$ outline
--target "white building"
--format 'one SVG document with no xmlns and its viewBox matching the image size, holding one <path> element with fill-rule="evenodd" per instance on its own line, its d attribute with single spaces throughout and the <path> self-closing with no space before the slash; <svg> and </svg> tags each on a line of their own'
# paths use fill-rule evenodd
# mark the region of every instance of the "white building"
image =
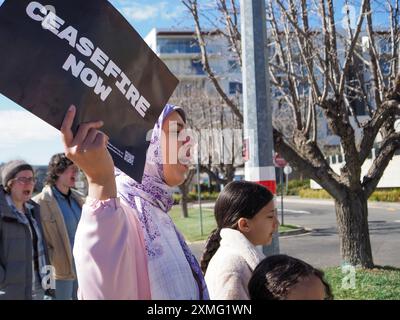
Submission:
<svg viewBox="0 0 400 320">
<path fill-rule="evenodd" d="M 230 108 L 225 107 L 214 86 L 209 79 L 206 71 L 204 71 L 201 59 L 201 52 L 193 30 L 152 29 L 144 40 L 180 81 L 179 85 L 171 98 L 171 102 L 180 103 L 186 109 L 190 109 L 190 116 L 196 123 L 196 129 L 201 130 L 201 163 L 217 165 L 222 164 L 232 164 L 239 165 L 243 164 L 242 151 L 242 134 L 237 124 L 238 120 L 232 120 L 234 117 Z M 233 99 L 237 99 L 241 106 L 242 82 L 241 70 L 236 59 L 232 55 L 229 50 L 227 41 L 220 34 L 203 34 L 207 42 L 207 50 L 210 67 L 215 74 L 222 89 Z M 236 130 L 233 135 L 228 130 L 230 129 Z M 207 117 L 202 113 L 207 109 Z M 208 108 L 210 103 L 213 108 Z M 220 117 L 225 118 L 222 122 Z M 187 104 L 191 104 L 190 108 Z"/>
<path fill-rule="evenodd" d="M 393 158 L 389 163 L 384 173 L 377 186 L 377 188 L 395 188 L 400 187 L 400 149 L 395 154 Z M 342 155 L 338 154 L 339 155 L 330 156 L 328 159 L 331 167 L 335 173 L 340 174 L 340 170 L 344 165 L 344 159 Z M 376 149 L 372 149 L 370 156 L 366 160 L 362 166 L 361 179 L 367 174 L 373 162 L 377 155 L 376 153 L 377 151 Z M 319 184 L 312 180 L 311 179 L 310 187 L 313 189 L 323 189 Z"/>
<path fill-rule="evenodd" d="M 156 54 L 160 57 L 170 70 L 180 80 L 180 84 L 174 94 L 175 96 L 184 95 L 188 88 L 202 90 L 208 94 L 217 94 L 212 83 L 208 79 L 207 75 L 202 66 L 200 48 L 196 41 L 194 30 L 152 29 L 144 40 Z M 237 61 L 231 55 L 228 49 L 227 43 L 223 37 L 216 34 L 207 37 L 207 48 L 210 62 L 210 66 L 215 73 L 224 91 L 232 95 L 242 92 L 242 79 L 240 67 L 237 65 Z"/>
</svg>

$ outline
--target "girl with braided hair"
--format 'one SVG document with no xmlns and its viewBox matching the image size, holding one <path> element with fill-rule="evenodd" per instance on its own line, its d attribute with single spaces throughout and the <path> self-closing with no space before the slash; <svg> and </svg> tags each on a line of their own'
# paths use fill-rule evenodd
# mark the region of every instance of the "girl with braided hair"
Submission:
<svg viewBox="0 0 400 320">
<path fill-rule="evenodd" d="M 248 283 L 254 269 L 265 257 L 257 246 L 271 244 L 273 233 L 277 231 L 279 224 L 276 213 L 273 194 L 266 188 L 258 184 L 244 181 L 236 181 L 228 184 L 220 194 L 216 202 L 214 211 L 217 224 L 217 228 L 209 237 L 201 260 L 201 264 L 211 299 L 242 300 L 249 300 Z"/>
</svg>

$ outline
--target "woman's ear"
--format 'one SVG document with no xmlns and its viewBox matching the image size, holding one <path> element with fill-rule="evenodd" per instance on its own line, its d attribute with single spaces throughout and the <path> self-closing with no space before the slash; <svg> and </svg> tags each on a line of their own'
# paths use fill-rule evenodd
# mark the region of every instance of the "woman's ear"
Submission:
<svg viewBox="0 0 400 320">
<path fill-rule="evenodd" d="M 11 188 L 13 183 L 13 180 L 12 179 L 8 181 L 7 184 L 4 189 L 5 189 L 6 193 L 10 193 L 11 192 Z"/>
<path fill-rule="evenodd" d="M 237 226 L 238 224 L 238 230 L 242 232 L 243 233 L 247 233 L 249 232 L 251 228 L 250 227 L 249 220 L 245 218 L 240 218 L 238 221 Z"/>
</svg>

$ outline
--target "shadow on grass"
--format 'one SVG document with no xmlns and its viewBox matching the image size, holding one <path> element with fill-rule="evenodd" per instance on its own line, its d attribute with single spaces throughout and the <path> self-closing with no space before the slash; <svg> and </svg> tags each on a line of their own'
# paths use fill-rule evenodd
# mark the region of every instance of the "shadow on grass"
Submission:
<svg viewBox="0 0 400 320">
<path fill-rule="evenodd" d="M 400 268 L 391 266 L 385 266 L 375 265 L 373 270 L 375 269 L 379 270 L 390 271 L 395 271 L 400 272 Z"/>
</svg>

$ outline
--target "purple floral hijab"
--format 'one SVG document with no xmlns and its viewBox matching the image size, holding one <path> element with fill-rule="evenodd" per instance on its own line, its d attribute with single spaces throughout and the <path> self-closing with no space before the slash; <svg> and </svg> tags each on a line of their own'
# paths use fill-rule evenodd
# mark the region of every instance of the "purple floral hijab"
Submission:
<svg viewBox="0 0 400 320">
<path fill-rule="evenodd" d="M 164 175 L 162 161 L 161 141 L 162 133 L 162 125 L 165 119 L 174 111 L 179 112 L 185 121 L 185 114 L 181 108 L 171 105 L 166 105 L 153 129 L 150 144 L 148 150 L 142 183 L 140 184 L 117 169 L 115 169 L 118 194 L 135 212 L 143 230 L 146 251 L 148 260 L 150 283 L 153 299 L 209 299 L 208 293 L 202 272 L 196 259 L 191 252 L 182 235 L 176 228 L 168 213 L 173 204 L 172 190 L 164 181 Z M 193 292 L 193 283 L 196 283 L 196 296 Z"/>
</svg>

